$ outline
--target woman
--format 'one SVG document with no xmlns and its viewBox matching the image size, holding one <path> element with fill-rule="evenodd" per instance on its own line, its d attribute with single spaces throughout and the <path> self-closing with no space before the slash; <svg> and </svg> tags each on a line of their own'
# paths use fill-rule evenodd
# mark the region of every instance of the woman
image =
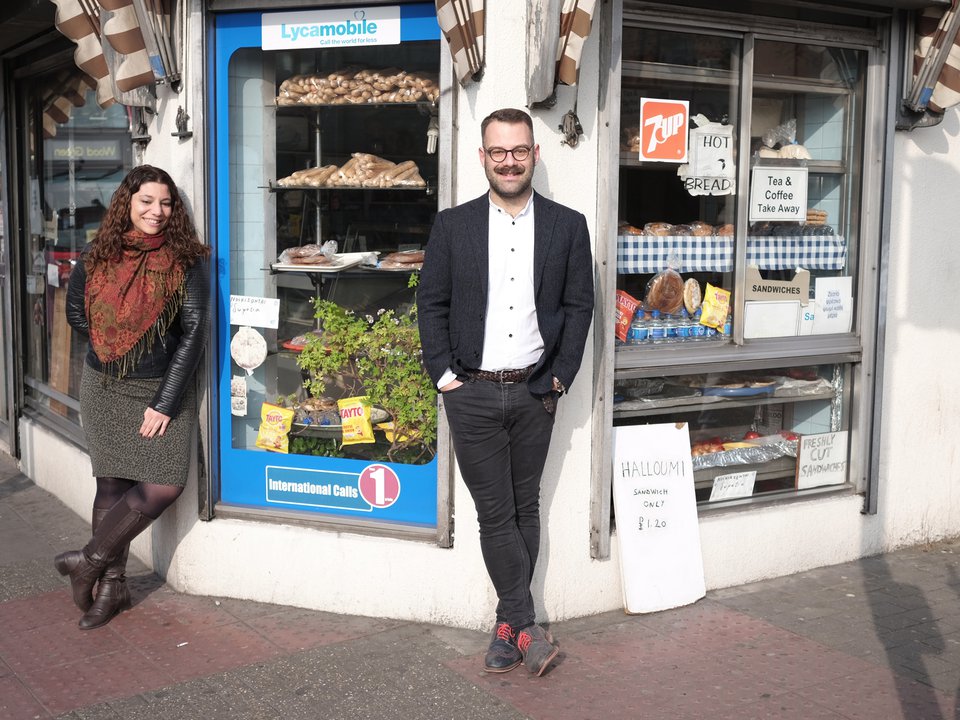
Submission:
<svg viewBox="0 0 960 720">
<path fill-rule="evenodd" d="M 83 629 L 100 628 L 131 603 L 124 576 L 130 541 L 151 524 L 183 491 L 192 454 L 191 437 L 198 418 L 194 377 L 206 336 L 208 316 L 208 284 L 205 261 L 211 251 L 200 242 L 173 179 L 160 168 L 143 165 L 132 170 L 117 189 L 92 242 L 85 248 L 70 277 L 66 312 L 69 325 L 89 337 L 89 348 L 83 370 L 80 393 L 81 416 L 97 485 L 92 514 L 93 537 L 83 549 L 61 553 L 54 561 L 59 573 L 70 576 L 74 602 L 85 613 L 78 624 Z"/>
</svg>

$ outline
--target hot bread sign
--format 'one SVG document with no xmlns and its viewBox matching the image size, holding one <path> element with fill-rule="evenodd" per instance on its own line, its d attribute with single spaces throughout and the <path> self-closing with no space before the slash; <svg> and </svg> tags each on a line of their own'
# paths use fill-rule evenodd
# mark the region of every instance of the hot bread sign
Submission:
<svg viewBox="0 0 960 720">
<path fill-rule="evenodd" d="M 640 140 L 639 159 L 644 161 L 687 163 L 688 143 L 689 101 L 672 100 L 649 98 L 642 98 L 640 110 Z"/>
</svg>

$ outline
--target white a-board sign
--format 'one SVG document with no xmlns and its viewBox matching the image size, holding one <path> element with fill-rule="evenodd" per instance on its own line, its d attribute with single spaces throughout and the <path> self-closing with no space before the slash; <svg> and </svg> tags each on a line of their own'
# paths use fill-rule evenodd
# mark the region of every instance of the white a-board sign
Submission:
<svg viewBox="0 0 960 720">
<path fill-rule="evenodd" d="M 705 587 L 688 428 L 685 423 L 615 427 L 613 490 L 625 609 L 630 614 L 660 611 L 693 603 L 705 595 Z"/>
</svg>

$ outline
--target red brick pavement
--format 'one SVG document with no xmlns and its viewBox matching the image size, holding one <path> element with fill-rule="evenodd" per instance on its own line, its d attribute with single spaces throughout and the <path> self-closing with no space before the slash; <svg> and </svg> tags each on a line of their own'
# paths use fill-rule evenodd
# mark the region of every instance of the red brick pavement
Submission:
<svg viewBox="0 0 960 720">
<path fill-rule="evenodd" d="M 46 717 L 246 666 L 293 652 L 355 639 L 402 623 L 332 615 L 282 607 L 178 595 L 163 585 L 138 601 L 134 608 L 116 617 L 108 626 L 92 631 L 80 631 L 76 624 L 80 614 L 65 589 L 0 604 L 0 720 Z"/>
</svg>

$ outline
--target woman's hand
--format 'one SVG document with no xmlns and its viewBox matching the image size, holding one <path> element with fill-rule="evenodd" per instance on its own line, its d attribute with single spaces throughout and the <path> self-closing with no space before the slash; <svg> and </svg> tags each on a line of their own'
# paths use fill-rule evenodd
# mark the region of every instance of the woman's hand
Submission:
<svg viewBox="0 0 960 720">
<path fill-rule="evenodd" d="M 143 437 L 150 438 L 160 435 L 164 435 L 166 429 L 171 419 L 170 417 L 149 407 L 144 412 L 144 419 L 139 432 Z"/>
<path fill-rule="evenodd" d="M 457 379 L 454 379 L 439 389 L 441 393 L 444 393 L 457 388 L 464 384 L 463 382 Z"/>
</svg>

